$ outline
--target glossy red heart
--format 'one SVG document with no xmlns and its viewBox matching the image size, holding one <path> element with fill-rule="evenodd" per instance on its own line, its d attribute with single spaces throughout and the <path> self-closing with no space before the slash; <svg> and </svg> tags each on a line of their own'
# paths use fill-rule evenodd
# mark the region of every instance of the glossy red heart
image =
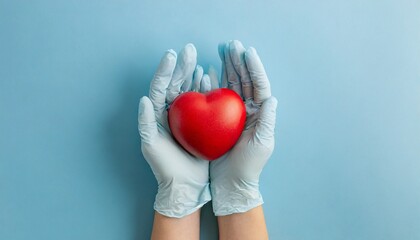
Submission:
<svg viewBox="0 0 420 240">
<path fill-rule="evenodd" d="M 242 133 L 245 124 L 246 116 L 245 106 L 240 96 L 235 92 L 226 88 L 221 88 L 210 91 L 204 94 L 196 92 L 187 92 L 179 95 L 170 106 L 168 116 L 170 130 L 175 138 L 181 146 L 194 156 L 208 160 L 214 160 L 222 156 L 232 148 Z"/>
</svg>

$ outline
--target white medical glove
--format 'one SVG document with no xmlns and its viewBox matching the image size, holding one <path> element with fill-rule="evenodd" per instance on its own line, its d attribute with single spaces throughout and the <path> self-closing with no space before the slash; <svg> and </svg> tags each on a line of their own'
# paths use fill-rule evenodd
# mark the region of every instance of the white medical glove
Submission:
<svg viewBox="0 0 420 240">
<path fill-rule="evenodd" d="M 198 159 L 188 153 L 180 146 L 175 141 L 172 137 L 168 126 L 167 115 L 167 107 L 180 93 L 180 91 L 188 91 L 191 87 L 193 74 L 196 67 L 196 59 L 197 55 L 195 47 L 191 44 L 187 44 L 177 58 L 177 54 L 172 50 L 167 51 L 163 57 L 151 83 L 149 97 L 142 97 L 139 104 L 138 127 L 141 138 L 141 147 L 144 157 L 150 166 L 155 176 L 158 183 L 158 191 L 155 200 L 154 209 L 161 214 L 170 217 L 181 218 L 194 212 L 200 208 L 211 199 L 209 184 L 209 161 Z"/>
<path fill-rule="evenodd" d="M 231 42 L 219 45 L 219 52 L 222 62 L 222 87 L 227 87 L 237 92 L 244 100 L 246 106 L 247 118 L 245 128 L 241 136 L 235 146 L 226 154 L 220 158 L 210 163 L 211 190 L 213 205 L 213 209 L 216 216 L 222 216 L 237 213 L 245 212 L 262 204 L 263 200 L 259 190 L 259 180 L 260 174 L 263 168 L 273 151 L 274 145 L 274 132 L 276 113 L 277 101 L 275 97 L 271 96 L 270 84 L 261 61 L 254 48 L 245 49 L 239 41 L 231 41 Z"/>
</svg>

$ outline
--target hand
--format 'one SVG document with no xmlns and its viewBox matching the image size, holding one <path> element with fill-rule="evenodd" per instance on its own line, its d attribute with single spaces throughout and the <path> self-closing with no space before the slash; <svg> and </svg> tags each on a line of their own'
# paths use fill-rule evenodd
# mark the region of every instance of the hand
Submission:
<svg viewBox="0 0 420 240">
<path fill-rule="evenodd" d="M 139 104 L 138 127 L 141 138 L 141 149 L 146 160 L 149 164 L 158 182 L 158 191 L 154 205 L 154 209 L 161 214 L 170 217 L 181 218 L 194 212 L 200 208 L 211 199 L 209 185 L 209 162 L 205 160 L 195 158 L 178 145 L 172 137 L 168 126 L 167 117 L 167 107 L 181 92 L 190 90 L 192 83 L 192 76 L 196 67 L 196 59 L 197 55 L 195 47 L 191 44 L 187 44 L 184 49 L 180 52 L 178 58 L 176 53 L 172 50 L 167 51 L 163 57 L 151 83 L 149 97 L 142 97 Z M 202 78 L 202 69 L 200 77 L 200 71 L 196 71 L 195 78 Z"/>
<path fill-rule="evenodd" d="M 276 98 L 271 96 L 270 84 L 261 61 L 254 48 L 245 49 L 240 41 L 232 41 L 228 43 L 219 45 L 219 52 L 222 62 L 222 87 L 227 87 L 235 91 L 244 99 L 247 113 L 247 119 L 244 131 L 235 146 L 226 154 L 220 158 L 210 163 L 211 188 L 213 204 L 213 209 L 216 216 L 223 216 L 235 213 L 245 212 L 262 204 L 263 200 L 259 190 L 259 176 L 264 166 L 271 155 L 274 147 L 274 132 L 277 102 Z"/>
</svg>

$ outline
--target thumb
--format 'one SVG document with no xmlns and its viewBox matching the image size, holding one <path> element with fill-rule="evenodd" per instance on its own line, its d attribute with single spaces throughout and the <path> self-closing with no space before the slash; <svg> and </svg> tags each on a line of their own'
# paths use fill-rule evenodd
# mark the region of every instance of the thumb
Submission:
<svg viewBox="0 0 420 240">
<path fill-rule="evenodd" d="M 145 96 L 140 99 L 139 105 L 138 116 L 138 128 L 139 132 L 142 142 L 149 143 L 151 143 L 155 136 L 157 136 L 157 125 L 156 121 L 153 107 L 152 103 L 148 97 Z"/>
<path fill-rule="evenodd" d="M 274 138 L 274 132 L 276 120 L 276 116 L 277 100 L 273 95 L 263 102 L 260 110 L 260 114 L 257 120 L 254 138 L 254 142 L 255 141 L 267 146 L 270 145 Z"/>
</svg>

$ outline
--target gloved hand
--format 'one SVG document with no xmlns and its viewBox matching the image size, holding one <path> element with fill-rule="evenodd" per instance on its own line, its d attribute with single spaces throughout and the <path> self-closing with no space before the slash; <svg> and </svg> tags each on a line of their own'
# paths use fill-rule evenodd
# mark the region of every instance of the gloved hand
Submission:
<svg viewBox="0 0 420 240">
<path fill-rule="evenodd" d="M 236 213 L 245 212 L 262 204 L 263 200 L 259 190 L 259 176 L 264 166 L 271 155 L 274 147 L 274 132 L 277 102 L 276 98 L 271 96 L 270 84 L 261 61 L 254 48 L 245 49 L 239 41 L 231 41 L 231 42 L 219 45 L 219 52 L 222 62 L 222 87 L 227 87 L 235 91 L 244 99 L 246 107 L 247 117 L 245 128 L 241 136 L 235 146 L 226 154 L 220 158 L 210 163 L 211 190 L 213 203 L 213 209 L 216 216 L 222 216 Z"/>
<path fill-rule="evenodd" d="M 158 192 L 155 199 L 154 209 L 161 214 L 170 217 L 181 218 L 194 212 L 211 199 L 209 184 L 209 162 L 205 160 L 195 158 L 178 145 L 172 137 L 168 126 L 167 115 L 167 106 L 179 95 L 181 91 L 189 91 L 191 87 L 193 74 L 196 67 L 196 59 L 197 55 L 195 47 L 191 44 L 187 44 L 184 49 L 180 52 L 178 58 L 176 53 L 172 50 L 167 51 L 163 57 L 151 83 L 150 88 L 149 97 L 142 97 L 139 104 L 138 127 L 141 138 L 141 147 L 144 157 L 149 164 L 158 182 Z M 198 85 L 204 75 L 201 67 L 197 67 L 196 77 Z"/>
</svg>

